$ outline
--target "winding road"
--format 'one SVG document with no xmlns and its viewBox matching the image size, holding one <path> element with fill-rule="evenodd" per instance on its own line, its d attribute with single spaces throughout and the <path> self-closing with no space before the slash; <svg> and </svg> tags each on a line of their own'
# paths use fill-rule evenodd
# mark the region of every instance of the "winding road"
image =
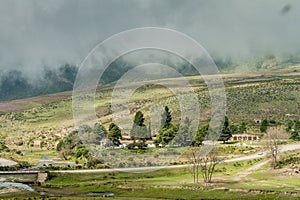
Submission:
<svg viewBox="0 0 300 200">
<path fill-rule="evenodd" d="M 140 167 L 132 168 L 120 168 L 100 169 L 93 169 L 73 170 L 58 170 L 52 172 L 67 173 L 86 173 L 107 172 L 119 171 L 128 172 L 144 172 L 168 168 L 180 168 L 185 167 L 192 166 L 192 164 L 184 164 L 186 165 L 182 165 L 162 166 Z M 246 156 L 235 158 L 225 160 L 224 162 L 234 162 L 259 158 L 264 157 L 266 153 L 267 152 L 264 152 L 260 154 L 254 154 Z M 287 151 L 292 150 L 300 149 L 300 143 L 298 144 L 291 144 L 280 146 L 280 151 L 283 152 Z M 18 163 L 11 160 L 0 158 L 0 166 L 13 166 L 18 164 Z"/>
<path fill-rule="evenodd" d="M 127 172 L 141 172 L 139 173 L 156 170 L 168 168 L 168 169 L 185 167 L 192 166 L 192 164 L 184 164 L 186 165 L 182 165 L 162 166 L 155 166 L 147 167 L 127 168 L 119 168 L 101 169 L 97 169 L 69 170 L 57 170 L 52 172 L 65 173 L 88 173 L 107 172 L 112 172 L 116 171 Z M 266 152 L 261 153 L 263 154 L 258 154 L 258 153 L 247 156 L 240 157 L 226 160 L 223 162 L 233 162 L 247 160 L 259 158 L 266 156 Z M 280 146 L 280 152 L 284 152 L 286 151 L 300 149 L 300 143 L 298 144 L 291 144 Z"/>
</svg>

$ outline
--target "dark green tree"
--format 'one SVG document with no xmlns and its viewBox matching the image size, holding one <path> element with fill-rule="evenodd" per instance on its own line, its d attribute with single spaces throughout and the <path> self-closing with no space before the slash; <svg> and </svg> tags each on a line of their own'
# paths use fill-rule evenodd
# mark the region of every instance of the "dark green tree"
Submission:
<svg viewBox="0 0 300 200">
<path fill-rule="evenodd" d="M 168 126 L 163 128 L 159 131 L 158 136 L 154 141 L 154 144 L 158 145 L 160 144 L 164 146 L 166 145 L 173 140 L 177 133 L 178 133 L 179 125 L 175 125 L 171 124 Z"/>
<path fill-rule="evenodd" d="M 141 111 L 137 111 L 139 112 L 136 112 L 134 119 L 134 124 L 138 126 L 145 126 L 144 122 L 145 120 L 145 119 L 142 112 Z"/>
<path fill-rule="evenodd" d="M 239 133 L 240 129 L 241 128 L 233 124 L 232 124 L 228 126 L 230 127 L 229 128 L 232 134 L 236 134 Z"/>
<path fill-rule="evenodd" d="M 245 133 L 247 129 L 247 124 L 244 122 L 242 122 L 239 127 L 238 130 L 239 133 Z M 238 132 L 232 132 L 234 134 Z"/>
<path fill-rule="evenodd" d="M 267 119 L 264 119 L 261 123 L 260 127 L 260 131 L 262 132 L 266 132 L 267 130 L 267 128 L 269 124 Z"/>
<path fill-rule="evenodd" d="M 147 141 L 145 140 L 151 139 L 151 134 L 149 130 L 145 124 L 144 123 L 145 119 L 142 112 L 140 111 L 139 111 L 135 114 L 133 126 L 130 132 L 131 138 L 132 139 L 134 140 L 134 144 L 136 139 L 141 140 L 141 141 L 143 144 Z"/>
<path fill-rule="evenodd" d="M 300 121 L 298 120 L 296 120 L 294 124 L 294 129 L 295 131 L 299 131 L 300 129 Z"/>
<path fill-rule="evenodd" d="M 198 129 L 193 142 L 193 146 L 200 146 L 205 139 L 208 131 L 208 127 L 210 126 L 207 125 Z"/>
<path fill-rule="evenodd" d="M 60 141 L 57 146 L 57 150 L 64 158 L 66 160 L 72 157 L 89 159 L 90 156 L 88 151 L 85 146 L 82 142 L 80 137 L 79 136 L 78 132 L 83 130 L 87 130 L 87 132 L 83 132 L 84 134 L 89 132 L 90 130 L 88 125 L 83 125 L 78 130 L 73 131 L 67 135 L 64 139 L 60 140 Z"/>
<path fill-rule="evenodd" d="M 297 141 L 300 141 L 300 137 L 298 132 L 296 131 L 295 131 L 291 133 L 291 135 L 290 139 Z"/>
<path fill-rule="evenodd" d="M 219 141 L 223 141 L 223 143 L 224 143 L 229 140 L 232 136 L 232 134 L 229 128 L 229 121 L 227 116 L 225 116 L 224 124 L 223 127 L 222 131 L 220 135 Z"/>
<path fill-rule="evenodd" d="M 88 125 L 84 124 L 85 125 L 81 125 L 78 129 L 78 134 L 83 143 L 88 144 L 95 144 L 95 138 L 93 132 L 92 134 L 93 129 Z"/>
<path fill-rule="evenodd" d="M 165 106 L 164 111 L 162 115 L 162 119 L 161 123 L 163 128 L 167 127 L 171 125 L 172 117 L 171 113 L 168 107 L 169 106 Z"/>
<path fill-rule="evenodd" d="M 119 146 L 121 144 L 120 139 L 122 139 L 122 136 L 120 128 L 114 123 L 111 123 L 109 126 L 109 128 L 108 139 L 112 141 L 112 142 L 115 146 Z"/>
<path fill-rule="evenodd" d="M 291 120 L 289 120 L 287 124 L 286 131 L 290 131 L 293 127 L 294 126 L 294 122 Z"/>
<path fill-rule="evenodd" d="M 179 127 L 178 133 L 174 139 L 174 143 L 175 145 L 184 146 L 190 146 L 192 144 L 193 140 L 193 134 L 191 128 L 191 120 L 187 117 L 186 117 L 183 123 L 180 128 Z"/>
<path fill-rule="evenodd" d="M 162 114 L 162 118 L 161 122 L 162 128 L 159 130 L 158 135 L 158 136 L 154 141 L 155 144 L 158 145 L 160 144 L 164 146 L 168 144 L 171 140 L 172 141 L 178 132 L 179 128 L 179 125 L 174 126 L 171 122 L 172 120 L 171 112 L 170 111 L 168 107 L 169 106 L 165 106 L 164 111 Z M 175 140 L 174 143 L 176 143 Z"/>
<path fill-rule="evenodd" d="M 81 138 L 85 143 L 90 144 L 100 144 L 100 141 L 107 136 L 107 131 L 104 126 L 98 123 L 95 123 L 94 127 L 92 129 L 91 127 L 87 125 L 83 125 L 79 127 L 78 132 L 79 133 Z"/>
<path fill-rule="evenodd" d="M 104 126 L 98 123 L 95 123 L 93 130 L 95 142 L 98 144 L 100 144 L 100 141 L 106 137 L 108 133 L 107 132 L 107 131 Z"/>
</svg>

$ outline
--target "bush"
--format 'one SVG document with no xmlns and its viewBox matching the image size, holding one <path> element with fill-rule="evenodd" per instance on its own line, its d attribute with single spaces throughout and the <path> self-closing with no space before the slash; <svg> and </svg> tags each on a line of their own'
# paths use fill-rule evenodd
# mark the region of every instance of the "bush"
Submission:
<svg viewBox="0 0 300 200">
<path fill-rule="evenodd" d="M 278 162 L 278 165 L 276 165 L 280 168 L 291 164 L 300 164 L 300 157 L 297 153 L 293 153 L 291 154 L 281 158 Z"/>
<path fill-rule="evenodd" d="M 87 168 L 96 168 L 98 164 L 103 164 L 103 161 L 99 160 L 101 159 L 90 158 L 87 162 L 86 164 Z"/>
<path fill-rule="evenodd" d="M 140 143 L 131 143 L 127 145 L 127 148 L 130 149 L 135 149 L 136 148 L 141 149 L 145 149 L 147 146 L 148 145 L 142 142 L 138 142 Z"/>
<path fill-rule="evenodd" d="M 1 141 L 0 142 L 0 151 L 7 152 L 9 152 L 10 151 L 8 147 L 6 146 L 5 142 Z"/>
<path fill-rule="evenodd" d="M 44 171 L 48 174 L 47 177 L 46 181 L 52 180 L 54 178 L 58 176 L 54 173 L 48 172 L 50 171 Z"/>
<path fill-rule="evenodd" d="M 298 132 L 295 131 L 291 133 L 290 139 L 297 141 L 300 141 L 300 137 Z"/>
</svg>

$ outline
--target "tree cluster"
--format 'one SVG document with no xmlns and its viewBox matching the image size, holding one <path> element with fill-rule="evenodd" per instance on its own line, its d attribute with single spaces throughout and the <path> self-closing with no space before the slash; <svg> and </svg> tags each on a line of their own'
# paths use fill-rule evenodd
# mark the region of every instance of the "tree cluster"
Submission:
<svg viewBox="0 0 300 200">
<path fill-rule="evenodd" d="M 90 158 L 89 152 L 85 145 L 100 145 L 102 140 L 107 139 L 110 141 L 105 145 L 109 145 L 120 146 L 120 140 L 122 137 L 120 128 L 115 124 L 111 123 L 109 127 L 109 131 L 106 130 L 104 126 L 96 122 L 92 128 L 88 125 L 83 125 L 78 128 L 78 130 L 73 131 L 58 143 L 57 149 L 60 153 L 67 161 L 70 157 L 74 157 L 78 159 L 86 159 Z"/>
<path fill-rule="evenodd" d="M 164 146 L 168 144 L 179 146 L 200 146 L 205 139 L 208 131 L 208 125 L 201 127 L 199 127 L 196 133 L 192 133 L 191 126 L 191 120 L 187 117 L 180 128 L 178 124 L 172 124 L 172 116 L 170 111 L 168 107 L 166 106 L 162 115 L 162 128 L 159 130 L 157 138 L 154 140 L 154 144 Z M 225 117 L 223 128 L 219 138 L 220 141 L 227 142 L 232 136 L 232 134 L 238 131 L 238 127 L 229 124 L 228 116 Z M 242 126 L 239 128 L 244 131 L 246 130 L 246 124 L 242 122 Z"/>
<path fill-rule="evenodd" d="M 300 137 L 299 133 L 300 129 L 300 121 L 298 120 L 294 120 L 296 121 L 289 120 L 287 126 L 286 131 L 290 132 L 290 139 L 297 141 L 300 141 Z"/>
<path fill-rule="evenodd" d="M 156 146 L 160 145 L 165 146 L 171 142 L 177 134 L 179 130 L 179 125 L 176 125 L 172 124 L 172 117 L 171 112 L 168 107 L 169 106 L 165 106 L 164 111 L 162 114 L 162 118 L 161 123 L 162 128 L 159 130 L 157 138 L 154 140 L 154 144 L 156 144 Z"/>
</svg>

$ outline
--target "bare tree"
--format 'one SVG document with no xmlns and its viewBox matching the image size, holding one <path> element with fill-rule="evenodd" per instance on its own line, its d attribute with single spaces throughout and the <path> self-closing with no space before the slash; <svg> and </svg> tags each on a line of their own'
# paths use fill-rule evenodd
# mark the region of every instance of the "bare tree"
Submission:
<svg viewBox="0 0 300 200">
<path fill-rule="evenodd" d="M 213 174 L 215 173 L 216 167 L 216 166 L 224 160 L 224 158 L 219 156 L 219 153 L 214 147 L 208 154 L 204 155 L 200 155 L 201 149 L 208 148 L 205 145 L 200 147 L 191 147 L 188 152 L 188 157 L 192 165 L 192 173 L 194 181 L 194 183 L 199 183 L 199 174 L 201 173 L 202 176 L 205 183 L 210 183 L 212 179 Z"/>
<path fill-rule="evenodd" d="M 275 169 L 277 166 L 278 159 L 280 154 L 280 149 L 279 145 L 280 139 L 284 139 L 284 133 L 281 134 L 281 131 L 282 132 L 280 128 L 276 127 L 276 128 L 271 129 L 265 134 L 264 138 L 263 145 L 266 150 L 268 155 L 271 159 L 271 166 Z"/>
<path fill-rule="evenodd" d="M 211 183 L 212 177 L 215 172 L 216 168 L 217 165 L 221 163 L 224 159 L 223 157 L 220 157 L 219 153 L 214 147 L 208 154 L 200 157 L 199 160 L 199 165 L 202 176 L 205 183 Z"/>
<path fill-rule="evenodd" d="M 194 183 L 198 183 L 199 179 L 199 164 L 200 160 L 199 153 L 199 147 L 190 147 L 188 150 L 188 151 L 187 155 L 189 160 L 192 164 L 192 172 Z"/>
</svg>

